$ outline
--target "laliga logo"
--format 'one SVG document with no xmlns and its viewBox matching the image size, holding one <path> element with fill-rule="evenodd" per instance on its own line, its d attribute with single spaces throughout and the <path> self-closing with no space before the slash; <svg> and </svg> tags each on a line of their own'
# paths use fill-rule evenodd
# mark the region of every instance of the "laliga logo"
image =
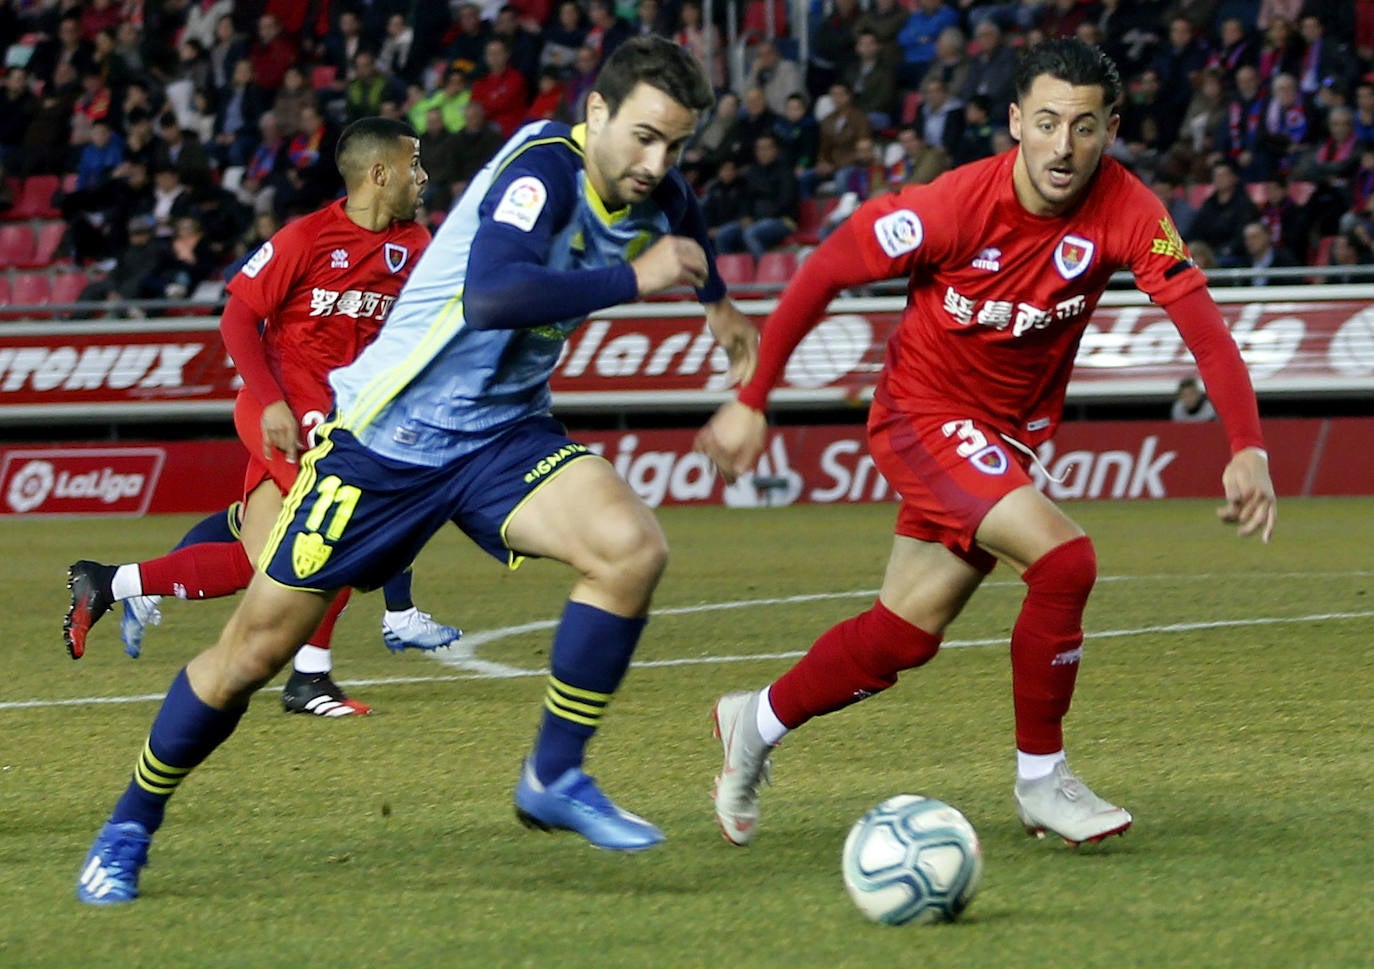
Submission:
<svg viewBox="0 0 1374 969">
<path fill-rule="evenodd" d="M 18 471 L 11 480 L 6 493 L 6 501 L 10 508 L 17 513 L 23 513 L 39 506 L 46 500 L 52 491 L 55 479 L 53 466 L 47 461 L 31 460 Z"/>
</svg>

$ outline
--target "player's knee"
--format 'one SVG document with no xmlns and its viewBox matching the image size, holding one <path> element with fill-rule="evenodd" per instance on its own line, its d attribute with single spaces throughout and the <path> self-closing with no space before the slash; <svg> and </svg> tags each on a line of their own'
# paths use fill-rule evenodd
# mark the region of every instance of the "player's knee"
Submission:
<svg viewBox="0 0 1374 969">
<path fill-rule="evenodd" d="M 1090 538 L 1084 535 L 1059 545 L 1036 561 L 1025 573 L 1023 577 L 1030 591 L 1074 598 L 1085 602 L 1095 583 L 1097 575 L 1097 562 L 1093 545 Z"/>
<path fill-rule="evenodd" d="M 600 554 L 607 570 L 627 582 L 652 588 L 658 581 L 666 567 L 669 553 L 667 539 L 652 513 L 645 509 L 645 513 L 620 516 L 618 521 L 606 524 Z"/>
</svg>

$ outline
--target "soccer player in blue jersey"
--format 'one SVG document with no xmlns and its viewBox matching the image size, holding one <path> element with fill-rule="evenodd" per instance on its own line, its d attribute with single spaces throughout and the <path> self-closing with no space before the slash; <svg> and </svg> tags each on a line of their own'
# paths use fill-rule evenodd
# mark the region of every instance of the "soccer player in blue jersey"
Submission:
<svg viewBox="0 0 1374 969">
<path fill-rule="evenodd" d="M 604 460 L 573 440 L 550 414 L 549 378 L 569 334 L 592 312 L 677 286 L 692 285 L 736 381 L 750 377 L 756 358 L 758 333 L 730 301 L 710 257 L 704 219 L 675 162 L 712 97 L 709 83 L 689 51 L 655 35 L 628 40 L 607 60 L 588 99 L 584 125 L 539 122 L 522 128 L 474 179 L 424 254 L 375 341 L 350 365 L 331 375 L 337 411 L 305 456 L 252 583 L 217 642 L 179 672 L 157 716 L 130 783 L 98 835 L 78 877 L 77 898 L 92 905 L 132 901 L 151 840 L 180 781 L 232 733 L 253 692 L 280 670 L 341 588 L 373 588 L 413 559 L 430 536 L 451 520 L 485 550 L 512 568 L 531 555 L 563 561 L 578 573 L 554 637 L 539 732 L 515 787 L 515 811 L 529 827 L 573 830 L 598 847 L 630 851 L 652 847 L 664 838 L 653 824 L 616 806 L 583 770 L 584 752 L 628 667 L 668 554 L 656 517 Z"/>
</svg>

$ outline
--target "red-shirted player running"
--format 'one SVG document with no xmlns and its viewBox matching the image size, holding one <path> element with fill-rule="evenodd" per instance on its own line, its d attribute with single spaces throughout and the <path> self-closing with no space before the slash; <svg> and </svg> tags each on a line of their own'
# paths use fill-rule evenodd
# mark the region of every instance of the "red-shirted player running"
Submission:
<svg viewBox="0 0 1374 969">
<path fill-rule="evenodd" d="M 198 599 L 230 594 L 245 588 L 287 491 L 296 479 L 298 455 L 312 443 L 313 433 L 332 408 L 328 372 L 352 361 L 376 334 L 429 239 L 429 232 L 414 219 L 427 177 L 420 163 L 418 138 L 405 123 L 372 117 L 350 125 L 339 138 L 336 155 L 348 196 L 284 227 L 258 250 L 228 284 L 230 297 L 221 319 L 221 333 L 243 381 L 234 412 L 236 429 L 248 452 L 240 542 L 191 545 L 153 561 L 118 567 L 83 561 L 72 565 L 69 575 L 73 603 L 64 627 L 69 653 L 80 658 L 88 630 L 115 601 L 142 595 L 169 594 Z M 365 704 L 346 698 L 330 677 L 329 645 L 333 627 L 349 598 L 345 589 L 299 654 L 283 695 L 288 710 L 331 716 L 371 712 Z"/>
<path fill-rule="evenodd" d="M 1009 121 L 1018 148 L 865 204 L 804 263 L 764 328 L 757 375 L 703 427 L 697 442 L 729 480 L 754 464 L 766 441 L 765 402 L 789 355 L 839 291 L 873 281 L 908 276 L 909 302 L 891 340 L 868 420 L 870 453 L 901 499 L 892 551 L 878 599 L 871 609 L 826 631 L 794 667 L 762 691 L 726 694 L 713 709 L 725 763 L 716 783 L 715 812 L 727 840 L 743 846 L 756 836 L 759 788 L 773 748 L 789 730 L 893 686 L 898 674 L 933 658 L 943 633 L 998 560 L 1015 569 L 1028 587 L 1011 639 L 1017 766 L 1014 802 L 1028 831 L 1056 833 L 1071 843 L 1096 842 L 1131 826 L 1131 814 L 1095 795 L 1066 765 L 1061 724 L 1070 704 L 1081 654 L 1083 611 L 1097 574 L 1093 544 L 1080 528 L 1034 487 L 1027 472 L 1034 446 L 1050 437 L 1057 425 L 1079 339 L 1113 271 L 1129 266 L 1142 290 L 1166 309 L 1194 356 L 1229 437 L 1231 458 L 1221 478 L 1227 502 L 1219 517 L 1269 541 L 1277 513 L 1253 391 L 1239 352 L 1166 212 L 1150 190 L 1103 152 L 1116 136 L 1120 78 L 1107 56 L 1075 39 L 1046 41 L 1022 54 Z"/>
</svg>

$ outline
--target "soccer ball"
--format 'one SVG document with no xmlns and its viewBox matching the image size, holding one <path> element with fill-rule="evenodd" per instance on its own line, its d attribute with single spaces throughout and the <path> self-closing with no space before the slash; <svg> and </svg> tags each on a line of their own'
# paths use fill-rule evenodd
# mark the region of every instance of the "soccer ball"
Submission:
<svg viewBox="0 0 1374 969">
<path fill-rule="evenodd" d="M 958 810 L 938 800 L 915 794 L 898 794 L 883 801 L 860 818 L 850 830 L 843 849 L 842 864 L 845 887 L 860 911 L 870 920 L 889 925 L 951 921 L 958 917 L 975 896 L 983 870 L 980 842 L 972 825 Z"/>
</svg>

